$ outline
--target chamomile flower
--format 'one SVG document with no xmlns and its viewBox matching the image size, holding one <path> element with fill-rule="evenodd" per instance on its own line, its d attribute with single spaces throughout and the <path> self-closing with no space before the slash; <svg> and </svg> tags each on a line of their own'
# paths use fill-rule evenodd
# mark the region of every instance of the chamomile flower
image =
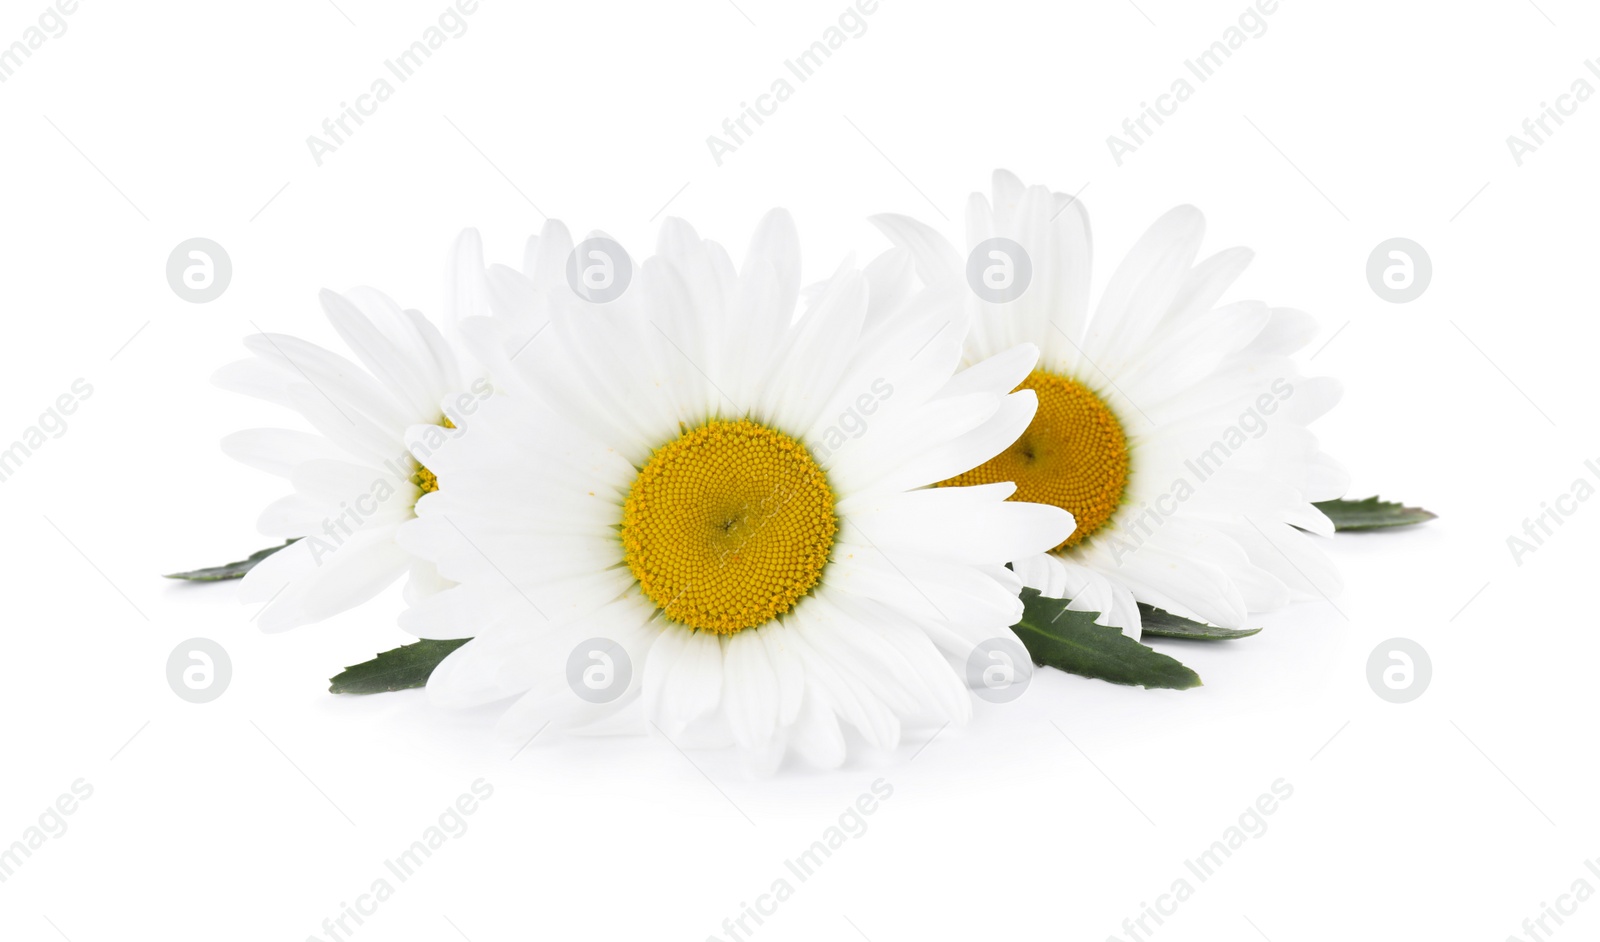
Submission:
<svg viewBox="0 0 1600 942">
<path fill-rule="evenodd" d="M 265 558 L 246 574 L 240 589 L 241 601 L 265 606 L 256 618 L 263 631 L 280 631 L 321 620 L 361 604 L 405 576 L 408 598 L 421 598 L 445 586 L 432 566 L 399 546 L 394 538 L 401 523 L 413 516 L 417 499 L 439 487 L 434 473 L 414 458 L 462 431 L 467 415 L 490 392 L 487 380 L 470 369 L 453 344 L 419 312 L 403 309 L 378 291 L 361 288 L 343 295 L 324 290 L 320 301 L 332 325 L 360 363 L 290 335 L 260 333 L 245 340 L 254 357 L 225 366 L 213 378 L 217 384 L 297 411 L 311 430 L 249 429 L 224 438 L 223 451 L 244 463 L 288 479 L 295 492 L 267 506 L 257 526 L 267 536 L 297 541 Z"/>
<path fill-rule="evenodd" d="M 1248 613 L 1276 609 L 1296 599 L 1330 596 L 1341 588 L 1337 573 L 1315 543 L 1334 528 L 1312 502 L 1342 497 L 1348 480 L 1341 466 L 1322 452 L 1308 425 L 1338 402 L 1341 387 L 1332 379 L 1303 377 L 1290 355 L 1310 341 L 1316 326 L 1306 314 L 1253 301 L 1217 302 L 1253 257 L 1249 249 L 1233 248 L 1197 262 L 1205 221 L 1194 207 L 1175 208 L 1155 223 L 1116 270 L 1093 311 L 1090 307 L 1091 242 L 1088 218 L 1081 201 L 996 171 L 991 198 L 974 193 L 967 206 L 966 251 L 959 251 L 932 229 L 905 217 L 881 216 L 874 220 L 900 249 L 911 252 L 923 282 L 964 286 L 972 322 L 966 354 L 974 362 L 1024 342 L 1041 349 L 1040 361 L 1018 387 L 1038 396 L 1038 414 L 1025 432 L 999 456 L 944 483 L 969 486 L 1004 481 L 1016 484 L 1014 499 L 1049 503 L 1072 512 L 1077 529 L 1049 552 L 1016 558 L 1014 568 L 1025 583 L 1139 637 L 1139 602 L 1226 627 L 1243 627 Z"/>
<path fill-rule="evenodd" d="M 495 316 L 464 322 L 497 387 L 464 433 L 428 456 L 441 485 L 400 529 L 400 545 L 433 561 L 453 586 L 413 605 L 400 623 L 423 638 L 473 638 L 440 663 L 427 684 L 432 700 L 453 707 L 512 700 L 502 725 L 525 738 L 548 722 L 594 730 L 659 730 L 679 743 L 737 745 L 768 764 L 790 752 L 825 767 L 844 760 L 847 728 L 874 747 L 893 750 L 906 729 L 964 721 L 972 709 L 963 664 L 979 643 L 1004 638 L 1021 615 L 1019 579 L 1004 564 L 1059 545 L 1074 525 L 1060 508 L 1009 501 L 1011 484 L 933 488 L 1001 453 L 1030 423 L 1036 396 L 1013 390 L 1032 370 L 1037 351 L 1025 343 L 958 372 L 967 322 L 957 296 L 942 290 L 910 291 L 904 257 L 864 271 L 842 266 L 809 305 L 801 305 L 798 241 L 790 216 L 779 211 L 765 217 L 741 267 L 679 220 L 664 225 L 657 254 L 638 267 L 630 289 L 606 304 L 586 303 L 538 281 L 542 267 L 489 269 L 478 291 Z M 609 646 L 606 667 L 620 686 L 603 703 L 576 693 L 571 656 L 596 639 Z M 469 239 L 461 271 L 482 270 Z M 539 243 L 564 246 L 564 234 L 546 230 Z"/>
</svg>

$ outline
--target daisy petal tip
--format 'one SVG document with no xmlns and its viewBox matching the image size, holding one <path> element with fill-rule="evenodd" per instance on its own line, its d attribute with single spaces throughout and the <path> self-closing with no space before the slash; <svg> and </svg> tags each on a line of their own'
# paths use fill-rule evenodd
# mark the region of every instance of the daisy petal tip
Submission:
<svg viewBox="0 0 1600 942">
<path fill-rule="evenodd" d="M 787 231 L 798 232 L 797 224 L 792 213 L 786 207 L 776 206 L 768 209 L 763 215 L 758 223 L 757 230 L 765 230 L 770 228 L 781 229 Z"/>
<path fill-rule="evenodd" d="M 1009 500 L 1016 492 L 1017 486 L 1014 482 L 1007 481 L 998 483 L 991 485 L 970 485 L 968 486 L 989 487 L 993 495 L 997 502 L 1004 502 Z"/>
<path fill-rule="evenodd" d="M 478 704 L 474 699 L 462 695 L 459 691 L 453 690 L 447 684 L 437 683 L 431 677 L 425 685 L 425 691 L 429 704 L 436 708 L 450 710 L 468 709 Z M 515 738 L 513 734 L 508 732 L 507 724 L 499 723 L 496 729 L 497 735 L 507 738 Z M 434 676 L 438 676 L 437 669 Z"/>
<path fill-rule="evenodd" d="M 992 170 L 991 177 L 992 184 L 997 190 L 1004 186 L 1011 186 L 1019 189 L 1023 187 L 1023 183 L 1018 175 L 1004 167 Z"/>
<path fill-rule="evenodd" d="M 268 603 L 267 607 L 257 614 L 255 621 L 258 629 L 265 634 L 282 634 L 310 622 L 302 613 L 282 605 L 274 605 Z"/>
<path fill-rule="evenodd" d="M 1180 204 L 1167 212 L 1156 224 L 1169 223 L 1180 226 L 1186 229 L 1203 231 L 1206 224 L 1204 213 L 1197 206 L 1190 204 Z"/>
<path fill-rule="evenodd" d="M 219 448 L 225 456 L 236 459 L 243 445 L 248 438 L 251 430 L 241 430 L 224 435 L 219 441 Z"/>
<path fill-rule="evenodd" d="M 346 295 L 328 288 L 322 288 L 318 295 L 319 301 L 326 315 L 336 323 L 338 319 L 353 316 L 360 316 L 359 310 L 349 299 Z"/>
<path fill-rule="evenodd" d="M 1031 389 L 1020 389 L 1008 394 L 1007 398 L 1012 400 L 1019 404 L 1019 408 L 1025 409 L 1028 421 L 1031 422 L 1038 409 L 1038 396 L 1036 391 Z"/>
<path fill-rule="evenodd" d="M 209 385 L 229 391 L 235 391 L 238 384 L 235 382 L 234 375 L 238 369 L 237 364 L 228 364 L 213 371 L 208 378 Z"/>
<path fill-rule="evenodd" d="M 434 499 L 439 492 L 424 493 L 419 497 L 414 505 L 414 512 L 419 517 L 429 514 L 437 509 L 443 512 L 445 505 L 441 503 L 445 498 Z M 415 555 L 422 556 L 425 555 L 417 550 L 426 550 L 430 548 L 424 543 L 405 547 Z"/>
<path fill-rule="evenodd" d="M 560 242 L 570 242 L 570 229 L 560 218 L 548 218 L 541 228 L 539 239 L 552 238 Z"/>
<path fill-rule="evenodd" d="M 1062 508 L 1051 505 L 1036 505 L 1044 508 L 1051 513 L 1047 514 L 1051 519 L 1052 530 L 1060 534 L 1060 539 L 1056 545 L 1063 543 L 1078 529 L 1076 519 L 1072 513 Z"/>
<path fill-rule="evenodd" d="M 700 236 L 693 226 L 683 218 L 669 215 L 662 223 L 658 239 L 658 252 L 664 255 L 672 255 L 674 247 L 680 248 L 700 242 Z"/>
</svg>

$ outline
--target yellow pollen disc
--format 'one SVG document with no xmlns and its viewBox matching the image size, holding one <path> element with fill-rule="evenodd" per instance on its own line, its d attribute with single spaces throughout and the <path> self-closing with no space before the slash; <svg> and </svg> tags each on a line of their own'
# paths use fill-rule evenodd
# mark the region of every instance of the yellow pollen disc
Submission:
<svg viewBox="0 0 1600 942">
<path fill-rule="evenodd" d="M 816 585 L 829 558 L 837 528 L 834 497 L 823 472 L 804 446 L 786 435 L 756 423 L 742 420 L 712 422 L 690 430 L 655 451 L 636 478 L 625 501 L 621 534 L 627 564 L 646 595 L 669 618 L 696 629 L 730 635 L 765 623 L 791 608 Z"/>
<path fill-rule="evenodd" d="M 1009 448 L 981 466 L 941 483 L 945 485 L 972 485 L 1011 481 L 1017 485 L 1013 500 L 1055 505 L 1072 513 L 1078 527 L 1058 549 L 1074 546 L 1103 526 L 1120 506 L 1129 475 L 1129 453 L 1124 429 L 1114 414 L 1096 394 L 1073 379 L 1036 369 L 1017 388 L 1034 390 L 1038 400 L 1037 414 L 1021 437 Z"/>
<path fill-rule="evenodd" d="M 437 491 L 439 487 L 436 475 L 426 467 L 419 465 L 419 470 L 411 479 L 421 490 L 425 494 Z M 447 417 L 443 417 L 439 424 L 445 428 L 455 429 L 453 422 Z"/>
</svg>

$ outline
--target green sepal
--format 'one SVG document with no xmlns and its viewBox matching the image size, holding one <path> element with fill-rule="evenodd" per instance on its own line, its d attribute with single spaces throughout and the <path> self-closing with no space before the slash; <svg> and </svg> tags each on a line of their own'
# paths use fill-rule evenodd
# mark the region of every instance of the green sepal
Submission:
<svg viewBox="0 0 1600 942">
<path fill-rule="evenodd" d="M 1067 608 L 1069 601 L 1047 597 L 1030 588 L 1024 588 L 1021 596 L 1025 609 L 1023 619 L 1012 627 L 1036 663 L 1087 677 L 1124 685 L 1181 690 L 1200 686 L 1202 682 L 1197 674 L 1174 659 L 1137 642 L 1117 629 L 1096 624 L 1097 613 L 1073 611 Z"/>
<path fill-rule="evenodd" d="M 1261 628 L 1231 629 L 1215 626 L 1181 617 L 1144 603 L 1139 603 L 1143 635 L 1170 638 L 1194 640 L 1233 640 L 1252 636 L 1260 632 Z"/>
<path fill-rule="evenodd" d="M 336 694 L 368 694 L 388 692 L 425 686 L 432 672 L 445 657 L 472 639 L 433 640 L 426 639 L 381 653 L 370 660 L 350 667 L 330 679 L 330 692 Z"/>
<path fill-rule="evenodd" d="M 1334 500 L 1314 503 L 1316 507 L 1331 519 L 1338 532 L 1380 529 L 1415 525 L 1437 518 L 1436 514 L 1421 508 L 1407 507 L 1399 503 L 1383 501 L 1375 496 L 1362 500 Z"/>
<path fill-rule="evenodd" d="M 223 581 L 241 578 L 263 560 L 295 542 L 297 538 L 289 540 L 280 546 L 272 547 L 255 552 L 243 560 L 181 573 L 165 574 L 165 578 L 181 580 L 206 582 L 211 581 Z"/>
</svg>

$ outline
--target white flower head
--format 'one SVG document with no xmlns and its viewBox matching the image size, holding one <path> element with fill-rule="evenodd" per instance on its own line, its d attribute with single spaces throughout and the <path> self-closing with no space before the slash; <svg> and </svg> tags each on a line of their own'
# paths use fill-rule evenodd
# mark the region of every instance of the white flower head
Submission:
<svg viewBox="0 0 1600 942">
<path fill-rule="evenodd" d="M 1343 467 L 1323 453 L 1307 426 L 1337 403 L 1342 389 L 1333 379 L 1303 377 L 1291 356 L 1315 335 L 1315 323 L 1304 313 L 1251 301 L 1217 303 L 1253 257 L 1249 249 L 1232 248 L 1197 262 L 1205 221 L 1194 207 L 1177 207 L 1155 223 L 1117 269 L 1090 311 L 1091 240 L 1088 217 L 1081 201 L 996 171 L 991 198 L 974 192 L 967 206 L 966 251 L 959 251 L 933 229 L 903 216 L 881 216 L 874 220 L 899 249 L 912 254 L 919 275 L 927 284 L 959 284 L 972 320 L 967 356 L 975 362 L 1025 342 L 1041 349 L 1038 365 L 1020 386 L 1038 394 L 1039 410 L 1029 429 L 999 456 L 950 483 L 1015 482 L 1017 499 L 1053 504 L 1073 513 L 1077 530 L 1050 551 L 1013 560 L 1024 583 L 1139 637 L 1139 602 L 1229 628 L 1243 628 L 1248 613 L 1273 610 L 1295 599 L 1332 596 L 1342 585 L 1332 565 L 1315 545 L 1315 537 L 1332 535 L 1332 524 L 1311 502 L 1342 497 L 1348 482 Z"/>
<path fill-rule="evenodd" d="M 737 745 L 768 766 L 791 752 L 817 765 L 836 766 L 846 755 L 846 728 L 878 749 L 894 749 L 907 726 L 935 729 L 971 715 L 963 663 L 982 642 L 1007 638 L 1021 614 L 1019 579 L 1004 564 L 1055 547 L 1072 531 L 1071 517 L 1059 508 L 1007 501 L 1013 486 L 932 487 L 993 457 L 1015 440 L 1034 415 L 1035 395 L 1013 391 L 1033 367 L 1037 351 L 1025 343 L 961 371 L 967 320 L 958 295 L 941 288 L 916 289 L 906 255 L 886 259 L 862 272 L 846 263 L 802 306 L 798 238 L 786 212 L 765 217 L 741 265 L 679 220 L 664 225 L 657 253 L 636 267 L 629 290 L 603 304 L 578 301 L 566 281 L 567 231 L 554 223 L 532 244 L 524 269 L 481 268 L 475 239 L 465 239 L 459 285 L 478 272 L 481 284 L 457 290 L 492 315 L 463 323 L 497 387 L 475 414 L 471 433 L 444 443 L 426 462 L 441 483 L 400 531 L 400 545 L 431 560 L 454 586 L 414 604 L 401 624 L 424 638 L 473 638 L 438 665 L 427 686 L 434 701 L 456 707 L 514 699 L 503 721 L 509 733 L 527 738 L 548 723 L 594 730 L 658 730 L 680 743 Z M 605 697 L 583 696 L 576 683 L 595 640 L 606 653 L 600 666 L 617 687 Z"/>
<path fill-rule="evenodd" d="M 241 431 L 223 439 L 223 451 L 242 462 L 290 480 L 295 492 L 271 504 L 260 517 L 259 528 L 265 535 L 297 541 L 261 561 L 244 577 L 239 594 L 244 602 L 265 605 L 256 620 L 264 631 L 279 631 L 322 620 L 366 602 L 407 574 L 407 596 L 422 597 L 444 587 L 433 567 L 396 544 L 397 527 L 412 516 L 418 498 L 437 487 L 436 477 L 412 455 L 460 431 L 471 407 L 490 392 L 487 382 L 429 320 L 372 289 L 356 289 L 344 295 L 325 290 L 320 297 L 328 319 L 360 363 L 295 337 L 262 332 L 245 340 L 254 357 L 222 367 L 213 378 L 218 385 L 287 407 L 299 413 L 311 430 L 267 428 Z"/>
</svg>

